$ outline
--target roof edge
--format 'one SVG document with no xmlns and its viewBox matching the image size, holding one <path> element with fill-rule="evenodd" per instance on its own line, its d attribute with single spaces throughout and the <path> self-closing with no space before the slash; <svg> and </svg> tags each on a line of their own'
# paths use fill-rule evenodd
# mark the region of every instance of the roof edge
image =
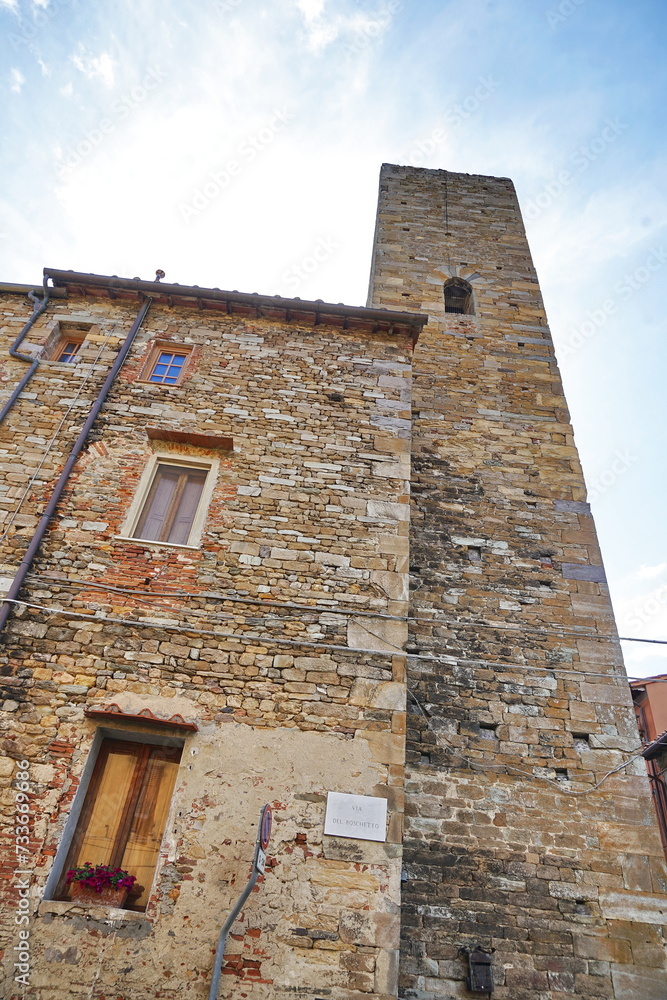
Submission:
<svg viewBox="0 0 667 1000">
<path fill-rule="evenodd" d="M 150 281 L 92 274 L 44 267 L 44 275 L 52 281 L 55 287 L 103 288 L 111 291 L 122 290 L 155 296 L 189 298 L 202 301 L 206 299 L 254 307 L 264 307 L 295 312 L 315 313 L 318 317 L 333 316 L 355 318 L 411 328 L 417 332 L 428 322 L 428 314 L 368 308 L 364 306 L 349 306 L 342 303 L 327 303 L 322 300 L 308 300 L 226 290 L 158 281 Z"/>
<path fill-rule="evenodd" d="M 0 282 L 0 293 L 10 294 L 27 295 L 31 292 L 42 296 L 44 292 L 43 284 L 36 285 L 32 284 L 8 282 Z M 52 297 L 62 298 L 66 298 L 66 289 L 50 289 Z"/>
<path fill-rule="evenodd" d="M 642 754 L 645 760 L 650 760 L 664 752 L 667 751 L 667 732 L 664 732 L 651 742 L 643 749 Z"/>
</svg>

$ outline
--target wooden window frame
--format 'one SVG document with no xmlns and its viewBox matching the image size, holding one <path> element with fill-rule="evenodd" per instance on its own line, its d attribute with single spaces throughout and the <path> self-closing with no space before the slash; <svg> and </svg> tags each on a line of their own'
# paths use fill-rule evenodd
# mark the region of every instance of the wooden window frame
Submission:
<svg viewBox="0 0 667 1000">
<path fill-rule="evenodd" d="M 76 364 L 79 360 L 79 351 L 84 342 L 85 337 L 67 336 L 63 336 L 58 343 L 52 360 L 57 362 L 69 364 Z M 76 344 L 77 348 L 73 355 L 72 359 L 68 361 L 63 361 L 63 356 L 67 351 L 69 344 Z"/>
<path fill-rule="evenodd" d="M 148 539 L 169 544 L 173 540 L 172 536 L 176 528 L 186 489 L 192 480 L 200 480 L 201 487 L 187 532 L 186 541 L 175 544 L 187 544 L 191 534 L 194 521 L 206 481 L 207 471 L 193 467 L 168 465 L 167 463 L 158 463 L 153 480 L 138 521 L 135 527 L 134 536 L 138 538 L 146 538 L 142 533 L 152 512 L 153 505 L 164 476 L 177 476 L 175 489 L 167 505 L 167 509 L 158 538 Z"/>
<path fill-rule="evenodd" d="M 219 473 L 220 463 L 219 458 L 199 459 L 190 455 L 184 455 L 160 450 L 152 455 L 142 475 L 137 490 L 118 538 L 150 546 L 154 545 L 195 549 L 199 548 L 207 515 Z M 161 465 L 204 472 L 206 477 L 186 544 L 182 543 L 140 538 L 136 533 L 147 508 Z"/>
<path fill-rule="evenodd" d="M 173 762 L 181 764 L 184 740 L 171 738 L 156 738 L 146 734 L 135 734 L 103 729 L 98 731 L 89 759 L 89 775 L 84 772 L 52 873 L 48 880 L 45 894 L 46 898 L 69 900 L 69 887 L 66 880 L 66 873 L 74 863 L 94 811 L 97 796 L 109 754 L 120 750 L 135 756 L 137 761 L 108 864 L 111 868 L 120 866 L 132 831 L 132 825 L 142 801 L 142 794 L 147 787 L 148 765 L 154 753 L 159 750 Z M 132 895 L 124 908 L 144 913 L 146 907 L 131 904 Z M 159 848 L 153 873 L 153 883 L 158 869 Z M 168 815 L 161 836 L 161 842 L 169 824 Z M 171 794 L 171 804 L 178 779 L 177 775 Z M 149 896 L 152 886 L 145 886 Z"/>
<path fill-rule="evenodd" d="M 142 369 L 138 381 L 155 386 L 166 386 L 172 388 L 179 386 L 184 382 L 193 357 L 193 346 L 167 341 L 158 341 L 152 345 L 148 358 Z M 173 382 L 156 381 L 151 378 L 158 363 L 161 353 L 184 355 L 185 359 L 177 379 Z"/>
<path fill-rule="evenodd" d="M 45 361 L 64 364 L 76 364 L 79 360 L 81 346 L 85 343 L 87 337 L 92 333 L 99 333 L 99 327 L 91 322 L 79 321 L 62 318 L 56 321 L 41 350 L 41 358 Z M 60 359 L 68 344 L 76 342 L 79 346 L 73 362 L 61 362 Z"/>
</svg>

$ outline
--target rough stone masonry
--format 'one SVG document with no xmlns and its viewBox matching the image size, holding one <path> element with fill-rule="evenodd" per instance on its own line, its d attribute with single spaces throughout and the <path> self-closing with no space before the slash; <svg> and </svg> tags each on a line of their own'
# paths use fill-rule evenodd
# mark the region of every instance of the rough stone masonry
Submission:
<svg viewBox="0 0 667 1000">
<path fill-rule="evenodd" d="M 639 742 L 601 558 L 541 296 L 512 183 L 505 179 L 385 165 L 382 170 L 369 305 L 425 311 L 429 317 L 413 358 L 407 769 L 402 906 L 401 996 L 423 999 L 466 996 L 463 949 L 479 946 L 493 952 L 496 997 L 510 1000 L 608 1000 L 660 1000 L 666 996 L 667 875 L 642 759 L 594 786 L 639 747 Z M 442 286 L 455 277 L 472 288 L 474 314 L 445 313 Z"/>
<path fill-rule="evenodd" d="M 259 808 L 268 801 L 275 814 L 266 870 L 230 934 L 219 997 L 437 1000 L 470 997 L 466 951 L 480 946 L 493 958 L 494 996 L 503 1000 L 665 1000 L 667 874 L 641 758 L 596 785 L 639 745 L 593 524 L 541 299 L 512 184 L 506 180 L 385 165 L 382 175 L 369 304 L 355 307 L 48 270 L 50 300 L 19 348 L 40 365 L 0 427 L 0 582 L 7 593 L 79 431 L 146 299 L 149 309 L 80 454 L 2 635 L 2 899 L 3 998 L 130 1000 L 207 998 L 217 933 L 250 874 Z M 114 844 L 146 845 L 147 815 L 158 831 L 159 855 L 143 896 L 120 906 L 79 903 L 63 882 L 67 859 L 101 807 L 100 770 L 107 745 L 180 755 L 175 785 L 158 822 L 151 782 L 138 786 Z M 329 791 L 387 799 L 385 839 L 366 841 L 323 833 Z M 28 367 L 7 351 L 31 316 L 30 286 L 0 286 L 0 403 L 4 403 Z M 184 519 L 185 541 L 146 538 L 144 517 L 157 517 L 163 470 L 205 484 Z M 470 291 L 471 313 L 445 312 L 445 287 L 455 277 Z M 185 359 L 172 384 L 153 380 L 164 354 Z"/>
</svg>

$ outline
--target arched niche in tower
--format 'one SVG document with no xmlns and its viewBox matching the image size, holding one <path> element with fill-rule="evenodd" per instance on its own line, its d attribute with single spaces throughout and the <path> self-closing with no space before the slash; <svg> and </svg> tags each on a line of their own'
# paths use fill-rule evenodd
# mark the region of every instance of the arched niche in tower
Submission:
<svg viewBox="0 0 667 1000">
<path fill-rule="evenodd" d="M 447 281 L 444 286 L 444 293 L 445 313 L 451 313 L 469 315 L 474 315 L 474 307 L 472 286 L 467 281 L 455 277 Z"/>
</svg>

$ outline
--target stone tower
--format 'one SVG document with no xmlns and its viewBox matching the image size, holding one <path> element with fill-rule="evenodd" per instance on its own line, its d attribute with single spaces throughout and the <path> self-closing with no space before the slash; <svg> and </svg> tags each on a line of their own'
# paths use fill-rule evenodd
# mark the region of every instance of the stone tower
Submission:
<svg viewBox="0 0 667 1000">
<path fill-rule="evenodd" d="M 603 567 L 542 300 L 512 183 L 507 179 L 385 165 L 382 170 L 369 306 L 428 312 L 429 318 L 416 350 L 413 368 L 411 562 L 408 760 L 402 910 L 401 996 L 422 999 L 466 996 L 467 950 L 478 946 L 492 954 L 496 999 L 563 1000 L 568 997 L 662 1000 L 666 995 L 667 875 L 642 758 L 600 781 L 635 752 L 639 742 Z"/>
</svg>

